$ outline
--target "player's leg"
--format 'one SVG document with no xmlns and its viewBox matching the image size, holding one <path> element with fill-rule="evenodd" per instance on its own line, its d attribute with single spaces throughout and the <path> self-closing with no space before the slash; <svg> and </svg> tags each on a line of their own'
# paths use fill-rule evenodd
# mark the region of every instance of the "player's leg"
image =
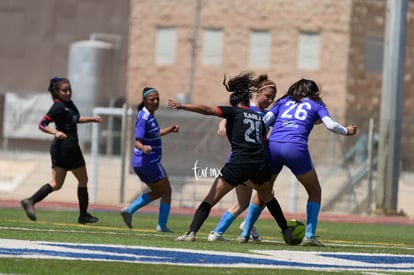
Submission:
<svg viewBox="0 0 414 275">
<path fill-rule="evenodd" d="M 212 207 L 224 196 L 235 187 L 230 184 L 220 177 L 216 178 L 207 195 L 196 211 L 195 213 L 188 232 L 185 234 L 177 238 L 176 240 L 181 241 L 194 241 L 196 233 L 198 232 L 202 225 L 209 215 Z"/>
<path fill-rule="evenodd" d="M 320 208 L 321 198 L 321 189 L 317 175 L 315 169 L 313 169 L 308 172 L 304 174 L 297 176 L 297 179 L 301 182 L 305 189 L 308 194 L 308 200 L 306 208 L 307 217 L 305 239 L 304 237 L 303 245 L 324 246 L 316 238 L 315 236 Z"/>
<path fill-rule="evenodd" d="M 166 226 L 167 224 L 170 212 L 171 206 L 171 195 L 172 193 L 170 183 L 168 177 L 164 177 L 164 178 L 157 182 L 153 184 L 148 185 L 151 189 L 152 193 L 150 195 L 150 199 L 152 194 L 160 196 L 161 200 L 160 199 L 159 214 L 158 223 L 156 229 L 159 232 L 165 232 L 169 233 L 174 232 Z"/>
<path fill-rule="evenodd" d="M 65 179 L 66 175 L 66 170 L 62 168 L 56 167 L 52 167 L 52 178 L 50 182 L 45 184 L 38 189 L 32 196 L 26 199 L 21 200 L 21 205 L 25 211 L 28 218 L 34 221 L 36 220 L 36 217 L 34 205 L 38 202 L 42 201 L 46 197 L 52 192 L 61 188 Z"/>
<path fill-rule="evenodd" d="M 78 222 L 81 224 L 91 223 L 95 223 L 99 220 L 98 218 L 91 215 L 87 212 L 89 203 L 89 197 L 87 184 L 88 182 L 88 177 L 87 173 L 86 166 L 82 166 L 80 167 L 72 170 L 73 175 L 75 176 L 78 182 L 77 197 L 78 197 L 79 205 L 79 215 Z"/>
<path fill-rule="evenodd" d="M 243 184 L 236 186 L 235 190 L 236 194 L 236 200 L 232 206 L 227 210 L 225 212 L 221 218 L 215 229 L 210 233 L 208 240 L 211 241 L 221 241 L 225 239 L 222 236 L 225 232 L 239 215 L 246 209 L 249 203 L 251 197 L 252 189 Z"/>
</svg>

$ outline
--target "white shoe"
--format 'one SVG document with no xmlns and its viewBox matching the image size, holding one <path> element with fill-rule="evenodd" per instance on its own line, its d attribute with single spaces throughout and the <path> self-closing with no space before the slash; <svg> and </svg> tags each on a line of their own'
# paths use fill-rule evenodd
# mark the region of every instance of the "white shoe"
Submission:
<svg viewBox="0 0 414 275">
<path fill-rule="evenodd" d="M 261 242 L 262 241 L 262 237 L 261 236 L 257 231 L 256 227 L 254 225 L 250 231 L 250 237 L 253 241 L 257 242 Z M 240 225 L 240 227 L 239 227 L 242 232 L 244 229 L 245 221 L 243 221 Z"/>
<path fill-rule="evenodd" d="M 326 246 L 322 244 L 322 243 L 318 241 L 316 236 L 312 238 L 308 238 L 305 236 L 302 241 L 302 245 L 305 246 L 313 246 L 320 247 L 324 247 Z"/>
<path fill-rule="evenodd" d="M 217 241 L 229 241 L 223 237 L 219 234 L 213 231 L 211 231 L 208 237 L 208 241 L 212 242 Z"/>
<path fill-rule="evenodd" d="M 191 233 L 185 234 L 176 238 L 176 241 L 195 241 L 195 233 L 193 232 L 189 232 Z"/>
<path fill-rule="evenodd" d="M 248 243 L 249 239 L 249 237 L 239 236 L 236 241 L 239 243 Z"/>
</svg>

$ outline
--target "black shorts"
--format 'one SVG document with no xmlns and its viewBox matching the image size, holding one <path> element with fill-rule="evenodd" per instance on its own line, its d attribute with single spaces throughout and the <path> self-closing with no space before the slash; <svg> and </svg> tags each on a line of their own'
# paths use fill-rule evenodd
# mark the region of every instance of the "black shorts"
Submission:
<svg viewBox="0 0 414 275">
<path fill-rule="evenodd" d="M 72 170 L 80 167 L 85 166 L 85 161 L 83 155 L 81 151 L 80 146 L 66 146 L 61 142 L 55 140 L 52 144 L 50 151 L 52 164 L 52 167 L 58 167 L 63 168 L 67 170 Z"/>
<path fill-rule="evenodd" d="M 249 180 L 255 184 L 260 185 L 270 180 L 271 178 L 271 173 L 270 166 L 265 162 L 261 163 L 249 164 L 244 164 L 234 163 L 228 161 L 221 170 L 220 178 L 221 178 L 233 186 L 236 186 L 244 183 Z"/>
</svg>

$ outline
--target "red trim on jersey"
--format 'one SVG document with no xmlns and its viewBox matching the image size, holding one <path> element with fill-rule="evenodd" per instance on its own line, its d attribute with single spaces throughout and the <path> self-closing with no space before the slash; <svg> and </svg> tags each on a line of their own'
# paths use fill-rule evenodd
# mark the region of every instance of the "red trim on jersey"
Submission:
<svg viewBox="0 0 414 275">
<path fill-rule="evenodd" d="M 221 108 L 219 107 L 221 106 L 216 106 L 218 112 L 220 117 L 222 117 L 223 113 Z"/>
</svg>

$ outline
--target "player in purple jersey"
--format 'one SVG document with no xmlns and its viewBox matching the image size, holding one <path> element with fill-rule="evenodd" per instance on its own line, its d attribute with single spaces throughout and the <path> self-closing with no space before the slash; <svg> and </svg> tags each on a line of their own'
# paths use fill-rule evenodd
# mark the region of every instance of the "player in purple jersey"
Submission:
<svg viewBox="0 0 414 275">
<path fill-rule="evenodd" d="M 326 107 L 319 95 L 319 89 L 317 85 L 313 80 L 301 79 L 292 85 L 284 96 L 278 100 L 264 118 L 267 127 L 272 126 L 272 130 L 270 135 L 268 144 L 270 155 L 273 178 L 274 181 L 284 165 L 288 167 L 304 187 L 308 195 L 306 233 L 301 245 L 310 246 L 324 246 L 315 236 L 321 200 L 321 189 L 318 178 L 312 162 L 308 147 L 308 137 L 315 124 L 323 123 L 326 128 L 334 133 L 349 136 L 355 135 L 357 131 L 357 126 L 351 125 L 345 127 L 338 123 L 332 120 Z M 255 223 L 254 219 L 245 222 L 248 229 Z M 254 201 L 259 202 L 258 197 L 254 196 Z"/>
<path fill-rule="evenodd" d="M 260 198 L 266 205 L 281 229 L 286 243 L 289 244 L 293 238 L 291 233 L 288 228 L 287 223 L 280 206 L 278 202 L 272 194 L 271 173 L 268 161 L 265 158 L 265 149 L 263 143 L 265 141 L 266 131 L 264 124 L 260 115 L 248 108 L 252 89 L 254 88 L 252 76 L 252 73 L 244 73 L 230 79 L 227 84 L 223 81 L 227 91 L 231 92 L 230 99 L 231 106 L 224 106 L 210 107 L 205 105 L 189 104 L 181 104 L 171 100 L 168 101 L 168 107 L 175 109 L 181 109 L 206 115 L 210 115 L 222 117 L 226 119 L 226 135 L 231 145 L 232 155 L 231 159 L 227 162 L 221 170 L 221 175 L 216 178 L 207 195 L 196 211 L 189 229 L 187 233 L 177 238 L 178 241 L 194 241 L 197 233 L 208 216 L 213 206 L 225 195 L 235 187 L 241 184 L 247 184 L 252 188 L 256 189 Z"/>
<path fill-rule="evenodd" d="M 154 115 L 159 106 L 159 94 L 156 88 L 143 88 L 142 101 L 138 107 L 138 111 L 135 128 L 135 140 L 134 153 L 132 159 L 132 165 L 134 170 L 137 175 L 150 189 L 150 191 L 141 195 L 127 207 L 121 209 L 121 214 L 126 225 L 132 229 L 132 214 L 152 201 L 160 198 L 159 215 L 158 223 L 156 227 L 156 231 L 161 232 L 173 232 L 167 226 L 171 205 L 171 186 L 166 172 L 161 163 L 162 153 L 161 136 L 171 133 L 176 133 L 179 129 L 178 125 L 174 124 L 161 130 Z"/>
<path fill-rule="evenodd" d="M 71 171 L 78 181 L 78 187 L 77 192 L 79 203 L 79 216 L 78 220 L 79 224 L 94 223 L 98 222 L 98 218 L 91 215 L 87 212 L 89 200 L 87 185 L 88 178 L 84 159 L 78 142 L 77 127 L 77 123 L 86 123 L 90 122 L 101 123 L 103 119 L 99 116 L 91 117 L 80 116 L 79 111 L 71 99 L 72 95 L 72 91 L 69 79 L 56 77 L 50 80 L 48 91 L 50 92 L 54 103 L 44 117 L 40 121 L 38 126 L 41 131 L 54 136 L 50 151 L 52 163 L 52 178 L 50 182 L 45 184 L 29 198 L 22 200 L 21 204 L 30 220 L 36 220 L 34 205 L 42 200 L 53 191 L 59 190 L 63 186 L 67 171 Z M 55 124 L 55 128 L 48 126 L 51 122 Z"/>
<path fill-rule="evenodd" d="M 244 184 L 236 185 L 235 191 L 236 193 L 236 200 L 230 208 L 226 210 L 221 219 L 213 231 L 212 230 L 208 237 L 208 241 L 226 241 L 222 236 L 234 221 L 249 205 L 252 193 L 252 189 Z M 273 102 L 277 92 L 276 84 L 272 80 L 271 81 L 265 73 L 257 77 L 254 82 L 255 89 L 253 99 L 250 103 L 250 109 L 254 111 L 263 117 L 267 110 L 266 110 Z M 222 119 L 219 124 L 218 135 L 226 136 L 226 120 Z M 250 232 L 250 236 L 255 242 L 260 242 L 262 239 L 254 226 Z M 238 240 L 242 242 L 247 242 L 250 238 L 245 238 Z M 243 221 L 239 228 L 243 231 L 244 223 Z M 231 157 L 231 153 L 229 154 L 229 161 Z"/>
</svg>

